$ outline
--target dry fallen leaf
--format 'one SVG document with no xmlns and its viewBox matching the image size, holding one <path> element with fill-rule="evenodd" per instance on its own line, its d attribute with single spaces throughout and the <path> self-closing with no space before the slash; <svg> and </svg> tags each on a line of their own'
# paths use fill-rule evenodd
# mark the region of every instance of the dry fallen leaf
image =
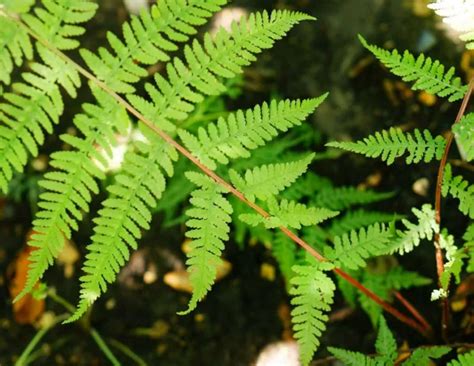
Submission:
<svg viewBox="0 0 474 366">
<path fill-rule="evenodd" d="M 45 309 L 45 303 L 44 299 L 36 300 L 31 294 L 27 294 L 19 300 L 13 304 L 13 313 L 15 321 L 20 324 L 33 324 L 43 313 Z M 30 254 L 34 249 L 34 248 L 27 246 L 20 253 L 16 260 L 12 265 L 13 277 L 10 283 L 9 289 L 11 298 L 14 299 L 23 289 L 26 282 L 29 263 L 30 263 L 28 259 Z M 35 289 L 39 287 L 39 282 L 35 287 Z"/>
<path fill-rule="evenodd" d="M 63 249 L 59 254 L 57 258 L 57 262 L 62 265 L 64 265 L 64 274 L 65 278 L 71 278 L 74 273 L 74 266 L 75 262 L 79 259 L 79 253 L 75 245 L 72 241 L 65 238 L 64 241 L 64 245 Z"/>
<path fill-rule="evenodd" d="M 175 270 L 165 274 L 163 280 L 165 284 L 178 291 L 192 293 L 192 287 L 189 278 L 189 273 L 184 270 Z M 230 262 L 223 260 L 221 264 L 217 269 L 216 282 L 223 278 L 229 274 L 232 268 L 232 266 Z"/>
</svg>

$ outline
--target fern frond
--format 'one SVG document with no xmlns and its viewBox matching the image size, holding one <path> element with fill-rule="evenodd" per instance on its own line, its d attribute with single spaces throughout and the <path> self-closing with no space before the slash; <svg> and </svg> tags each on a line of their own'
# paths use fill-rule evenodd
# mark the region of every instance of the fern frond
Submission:
<svg viewBox="0 0 474 366">
<path fill-rule="evenodd" d="M 240 110 L 229 115 L 226 119 L 220 118 L 217 123 L 209 124 L 206 128 L 200 127 L 196 136 L 185 130 L 178 131 L 180 137 L 186 147 L 203 163 L 211 169 L 217 169 L 217 163 L 228 164 L 230 160 L 238 158 L 246 158 L 250 157 L 250 151 L 262 146 L 277 136 L 280 132 L 284 132 L 293 127 L 301 124 L 326 98 L 327 93 L 317 98 L 293 101 L 287 100 L 278 102 L 274 100 L 269 104 L 265 103 L 252 109 L 244 111 Z"/>
<path fill-rule="evenodd" d="M 474 7 L 472 1 L 460 0 L 436 0 L 436 1 L 428 5 L 428 7 L 434 10 L 436 14 L 443 18 L 443 22 L 447 24 L 452 28 L 460 33 L 459 38 L 463 41 L 467 42 L 466 47 L 469 49 L 474 49 L 474 27 L 472 23 L 474 18 Z"/>
<path fill-rule="evenodd" d="M 156 202 L 161 196 L 166 186 L 165 173 L 169 176 L 173 176 L 173 161 L 177 160 L 177 152 L 165 142 L 147 130 L 143 129 L 148 142 L 137 142 L 138 151 L 131 151 L 125 155 L 122 173 L 117 175 L 115 183 L 107 188 L 112 195 L 102 203 L 103 207 L 99 212 L 99 216 L 94 219 L 95 226 L 91 244 L 87 246 L 88 253 L 83 268 L 85 274 L 80 278 L 81 282 L 80 301 L 75 313 L 66 322 L 76 321 L 107 288 L 108 284 L 114 282 L 117 274 L 129 257 L 129 248 L 137 249 L 137 240 L 141 238 L 143 229 L 148 229 L 151 221 L 151 208 L 156 207 Z"/>
<path fill-rule="evenodd" d="M 406 82 L 414 82 L 411 88 L 414 90 L 423 90 L 429 93 L 437 95 L 440 97 L 448 97 L 450 102 L 458 100 L 463 98 L 467 90 L 467 86 L 463 85 L 460 77 L 454 77 L 454 66 L 445 72 L 445 68 L 438 60 L 434 60 L 421 54 L 416 58 L 406 50 L 402 56 L 397 50 L 389 51 L 367 43 L 363 37 L 359 35 L 359 39 L 363 46 L 372 53 L 394 74 L 401 77 Z"/>
<path fill-rule="evenodd" d="M 403 366 L 428 366 L 433 364 L 432 360 L 441 358 L 442 357 L 451 351 L 451 348 L 446 346 L 432 346 L 428 347 L 422 347 L 415 349 L 407 360 L 402 363 Z"/>
<path fill-rule="evenodd" d="M 470 366 L 474 364 L 474 351 L 471 351 L 471 352 L 463 354 L 458 356 L 457 360 L 453 360 L 448 363 L 447 366 Z"/>
<path fill-rule="evenodd" d="M 86 30 L 80 24 L 89 20 L 94 16 L 98 6 L 95 2 L 88 0 L 43 0 L 42 4 L 45 8 L 34 8 L 34 14 L 24 14 L 22 20 L 41 38 L 59 50 L 70 50 L 79 47 L 79 41 L 73 38 L 83 34 Z"/>
<path fill-rule="evenodd" d="M 190 36 L 197 32 L 196 27 L 203 24 L 228 1 L 226 0 L 183 0 L 179 1 L 171 0 L 161 0 L 147 12 L 143 12 L 140 16 L 132 16 L 131 20 L 122 25 L 123 41 L 110 31 L 107 36 L 112 52 L 103 47 L 99 48 L 97 55 L 85 49 L 81 49 L 81 55 L 86 63 L 99 80 L 103 81 L 109 88 L 119 93 L 133 93 L 136 89 L 131 85 L 149 74 L 147 70 L 139 64 L 150 65 L 170 60 L 169 53 L 178 49 L 177 44 L 188 41 Z"/>
<path fill-rule="evenodd" d="M 331 308 L 333 301 L 335 286 L 333 282 L 324 271 L 333 268 L 326 263 L 317 263 L 319 264 L 301 266 L 297 265 L 293 267 L 294 275 L 290 282 L 292 286 L 290 293 L 292 297 L 291 303 L 293 307 L 291 314 L 293 326 L 294 334 L 299 346 L 300 356 L 303 365 L 308 365 L 317 349 L 320 343 L 319 339 L 325 329 L 328 318 L 326 314 Z"/>
<path fill-rule="evenodd" d="M 243 177 L 233 169 L 229 170 L 230 179 L 233 185 L 245 195 L 245 197 L 251 201 L 255 201 L 255 199 L 266 200 L 271 197 L 277 195 L 282 191 L 293 183 L 303 174 L 307 171 L 308 167 L 314 158 L 314 154 L 309 154 L 304 158 L 299 160 L 283 163 L 264 165 L 246 170 Z"/>
<path fill-rule="evenodd" d="M 307 207 L 303 204 L 284 199 L 279 202 L 274 199 L 270 199 L 268 202 L 268 208 L 271 216 L 267 218 L 257 214 L 247 213 L 239 215 L 239 219 L 252 226 L 256 226 L 262 224 L 267 228 L 290 227 L 297 229 L 301 229 L 302 226 L 308 226 L 315 225 L 338 215 L 340 213 L 324 208 Z"/>
<path fill-rule="evenodd" d="M 210 289 L 216 278 L 217 268 L 222 261 L 220 256 L 224 247 L 224 242 L 229 239 L 228 234 L 230 230 L 229 224 L 231 221 L 232 207 L 224 195 L 225 190 L 208 177 L 198 173 L 188 173 L 187 176 L 192 182 L 200 187 L 192 193 L 190 201 L 193 207 L 185 213 L 191 218 L 185 223 L 189 229 L 186 233 L 187 237 L 192 239 L 187 262 L 190 281 L 193 287 L 193 293 L 188 305 L 188 309 L 180 314 L 187 314 L 196 308 L 198 302 L 202 300 Z"/>
<path fill-rule="evenodd" d="M 44 178 L 39 184 L 47 191 L 40 195 L 39 210 L 33 223 L 33 235 L 28 244 L 36 249 L 31 254 L 29 258 L 30 263 L 26 285 L 18 298 L 30 291 L 59 253 L 63 247 L 65 237 L 71 239 L 71 230 L 77 230 L 79 222 L 82 218 L 82 211 L 89 211 L 89 206 L 93 194 L 97 194 L 99 190 L 96 180 L 103 180 L 105 176 L 100 167 L 93 163 L 93 159 L 103 166 L 107 165 L 104 158 L 97 149 L 102 149 L 111 155 L 111 147 L 115 144 L 114 132 L 125 133 L 130 123 L 126 111 L 110 96 L 100 89 L 92 88 L 98 105 L 86 104 L 83 107 L 85 113 L 77 115 L 73 122 L 84 135 L 84 139 L 66 134 L 61 139 L 75 150 L 52 153 L 50 165 L 57 170 L 45 174 Z"/>
<path fill-rule="evenodd" d="M 469 185 L 469 182 L 461 176 L 452 176 L 452 169 L 450 164 L 447 164 L 445 168 L 443 181 L 442 188 L 442 194 L 445 198 L 448 194 L 455 198 L 459 199 L 459 210 L 466 215 L 467 215 L 472 219 L 474 219 L 474 185 Z"/>
<path fill-rule="evenodd" d="M 312 204 L 319 207 L 324 207 L 333 210 L 343 210 L 358 205 L 376 202 L 390 198 L 394 195 L 392 192 L 388 192 L 382 193 L 371 190 L 360 190 L 354 187 L 348 186 L 350 187 L 338 187 L 321 189 L 311 201 Z"/>
<path fill-rule="evenodd" d="M 463 236 L 463 240 L 465 241 L 464 248 L 467 248 L 469 252 L 469 259 L 467 267 L 467 271 L 471 273 L 474 272 L 474 223 L 471 223 L 468 227 L 466 231 Z"/>
<path fill-rule="evenodd" d="M 363 228 L 358 231 L 354 230 L 339 237 L 334 237 L 334 248 L 327 247 L 325 251 L 325 256 L 330 260 L 334 262 L 337 266 L 341 265 L 350 269 L 356 269 L 365 266 L 365 260 L 370 257 L 379 255 L 384 250 L 387 243 L 389 243 L 393 236 L 392 230 L 384 225 L 377 223 L 367 228 Z"/>
<path fill-rule="evenodd" d="M 395 159 L 408 152 L 408 155 L 405 160 L 407 164 L 418 163 L 423 160 L 425 162 L 429 162 L 435 158 L 439 161 L 443 154 L 446 143 L 445 139 L 441 136 L 433 138 L 430 132 L 426 129 L 421 132 L 416 128 L 413 135 L 409 133 L 404 133 L 401 129 L 392 127 L 388 130 L 383 130 L 356 142 L 331 142 L 325 145 L 328 146 L 338 148 L 367 156 L 371 158 L 376 158 L 380 157 L 382 161 L 386 161 L 388 165 L 391 165 Z"/>
<path fill-rule="evenodd" d="M 146 117 L 163 129 L 170 131 L 175 129 L 175 123 L 185 120 L 194 108 L 194 104 L 201 102 L 204 95 L 217 95 L 226 89 L 220 78 L 231 78 L 242 72 L 242 67 L 249 65 L 255 59 L 255 55 L 265 49 L 272 47 L 275 41 L 282 38 L 297 22 L 313 18 L 302 13 L 282 10 L 272 12 L 269 16 L 267 12 L 252 14 L 246 19 L 242 19 L 239 24 L 233 23 L 231 33 L 221 29 L 214 38 L 208 33 L 204 36 L 204 46 L 195 39 L 191 45 L 184 46 L 185 62 L 177 58 L 167 64 L 167 70 L 169 81 L 157 73 L 155 75 L 155 85 L 147 84 L 146 89 L 152 101 L 151 103 L 138 96 L 129 96 L 130 103 Z"/>
<path fill-rule="evenodd" d="M 10 84 L 11 78 L 10 76 L 13 70 L 14 65 L 21 66 L 25 58 L 31 60 L 33 56 L 33 48 L 29 36 L 25 30 L 19 27 L 11 20 L 0 15 L 0 82 L 7 84 Z"/>
<path fill-rule="evenodd" d="M 386 322 L 385 318 L 382 315 L 379 320 L 379 327 L 377 336 L 375 344 L 375 348 L 378 355 L 377 359 L 380 362 L 388 365 L 393 364 L 397 356 L 397 346 L 396 341 Z"/>
<path fill-rule="evenodd" d="M 452 129 L 455 134 L 457 140 L 459 148 L 463 150 L 461 154 L 468 161 L 474 160 L 474 113 L 469 113 L 462 117 L 460 121 L 454 125 Z"/>
<path fill-rule="evenodd" d="M 0 187 L 5 193 L 8 188 L 8 183 L 13 175 L 13 169 L 21 173 L 28 160 L 28 152 L 34 156 L 38 156 L 38 146 L 43 144 L 45 137 L 43 132 L 52 133 L 53 124 L 57 124 L 64 108 L 59 86 L 63 87 L 72 97 L 76 97 L 76 90 L 80 85 L 80 77 L 75 69 L 56 55 L 38 44 L 38 51 L 45 65 L 37 63 L 31 65 L 31 72 L 22 74 L 25 82 L 12 85 L 17 93 L 6 93 L 4 97 L 7 103 L 0 103 L 0 120 L 3 124 L 0 128 Z"/>
<path fill-rule="evenodd" d="M 386 253 L 392 253 L 397 252 L 400 254 L 408 253 L 418 246 L 422 238 L 425 239 L 431 240 L 434 234 L 439 232 L 439 226 L 435 220 L 435 213 L 431 205 L 425 203 L 421 209 L 413 208 L 412 211 L 418 220 L 418 223 L 414 224 L 404 218 L 402 222 L 406 229 L 404 230 L 396 230 L 397 237 L 386 249 Z"/>
<path fill-rule="evenodd" d="M 388 223 L 400 219 L 400 216 L 396 214 L 390 214 L 382 212 L 376 211 L 367 211 L 364 209 L 360 209 L 353 211 L 349 211 L 343 216 L 332 221 L 332 223 L 328 230 L 332 236 L 339 236 L 349 231 L 359 229 L 359 228 L 372 225 L 376 223 Z"/>
<path fill-rule="evenodd" d="M 375 359 L 369 357 L 359 352 L 356 352 L 334 347 L 327 347 L 328 351 L 341 361 L 347 366 L 380 366 Z"/>
</svg>

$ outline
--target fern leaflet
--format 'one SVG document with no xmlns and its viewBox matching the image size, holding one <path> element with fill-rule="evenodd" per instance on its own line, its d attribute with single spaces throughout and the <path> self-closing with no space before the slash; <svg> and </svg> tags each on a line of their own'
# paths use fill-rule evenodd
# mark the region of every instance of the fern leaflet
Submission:
<svg viewBox="0 0 474 366">
<path fill-rule="evenodd" d="M 441 136 L 433 138 L 428 129 L 421 132 L 417 129 L 414 130 L 414 136 L 409 133 L 403 133 L 401 129 L 397 128 L 390 128 L 366 137 L 362 140 L 355 142 L 332 142 L 325 145 L 361 154 L 373 158 L 380 157 L 382 161 L 386 161 L 388 165 L 391 165 L 395 159 L 408 152 L 406 159 L 406 164 L 418 163 L 422 160 L 429 163 L 434 158 L 440 160 L 443 154 L 446 143 L 445 139 Z"/>
<path fill-rule="evenodd" d="M 467 267 L 467 271 L 471 273 L 474 272 L 474 223 L 471 223 L 468 227 L 466 231 L 463 236 L 463 241 L 464 239 L 465 243 L 464 247 L 468 249 L 469 251 L 469 259 Z"/>
<path fill-rule="evenodd" d="M 19 297 L 30 291 L 59 253 L 63 247 L 64 237 L 71 238 L 71 229 L 76 230 L 82 217 L 81 211 L 89 211 L 89 206 L 92 194 L 97 194 L 99 190 L 96 180 L 105 178 L 105 174 L 101 171 L 100 166 L 104 167 L 106 163 L 104 156 L 99 153 L 98 148 L 103 148 L 110 156 L 114 140 L 114 132 L 124 133 L 129 126 L 128 116 L 123 107 L 119 106 L 112 97 L 99 89 L 93 88 L 93 92 L 99 105 L 86 104 L 82 107 L 86 113 L 75 116 L 74 123 L 79 130 L 84 134 L 85 138 L 80 138 L 69 135 L 63 135 L 62 140 L 77 150 L 52 153 L 50 165 L 57 171 L 46 173 L 44 179 L 39 184 L 47 191 L 40 196 L 39 210 L 33 223 L 34 234 L 28 244 L 36 248 L 29 257 L 30 267 L 25 287 Z M 94 164 L 93 159 L 98 163 Z"/>
<path fill-rule="evenodd" d="M 325 256 L 334 262 L 337 266 L 341 265 L 350 269 L 355 269 L 366 266 L 365 259 L 370 257 L 379 255 L 385 248 L 386 244 L 390 242 L 391 238 L 393 237 L 393 233 L 391 229 L 387 228 L 382 224 L 377 223 L 367 228 L 363 228 L 358 231 L 354 230 L 339 237 L 334 238 L 334 248 L 326 248 L 325 252 Z"/>
<path fill-rule="evenodd" d="M 76 90 L 80 85 L 80 77 L 76 70 L 53 53 L 40 45 L 37 48 L 40 56 L 46 65 L 35 63 L 31 66 L 32 72 L 24 73 L 23 76 L 25 83 L 14 84 L 17 93 L 6 93 L 4 97 L 7 103 L 0 103 L 0 120 L 3 124 L 0 128 L 0 188 L 6 192 L 14 170 L 21 172 L 27 163 L 29 151 L 33 156 L 38 156 L 38 146 L 43 144 L 45 137 L 43 132 L 52 133 L 53 125 L 59 122 L 59 118 L 64 108 L 61 94 L 58 86 L 61 85 L 71 96 L 76 97 Z"/>
<path fill-rule="evenodd" d="M 449 163 L 445 168 L 443 181 L 442 188 L 442 194 L 445 198 L 449 193 L 453 198 L 457 198 L 459 201 L 459 210 L 466 215 L 467 215 L 472 219 L 474 219 L 474 185 L 469 185 L 469 182 L 461 176 L 452 177 L 452 169 Z"/>
<path fill-rule="evenodd" d="M 474 351 L 471 351 L 471 352 L 463 354 L 458 356 L 457 360 L 454 360 L 448 363 L 447 366 L 472 366 L 470 365 L 474 364 Z"/>
<path fill-rule="evenodd" d="M 179 130 L 179 135 L 185 146 L 203 163 L 211 169 L 217 169 L 217 163 L 228 164 L 230 159 L 243 158 L 248 158 L 251 150 L 264 145 L 278 135 L 279 132 L 284 132 L 294 126 L 298 125 L 323 102 L 327 94 L 314 99 L 292 101 L 288 100 L 278 102 L 274 100 L 269 104 L 265 103 L 255 108 L 230 114 L 227 119 L 221 118 L 214 124 L 209 124 L 207 128 L 200 127 L 196 136 L 185 130 Z"/>
<path fill-rule="evenodd" d="M 81 50 L 81 55 L 88 66 L 100 80 L 107 84 L 109 88 L 119 93 L 133 93 L 135 89 L 132 84 L 138 82 L 142 77 L 146 77 L 149 72 L 139 64 L 151 65 L 169 60 L 168 52 L 177 50 L 177 42 L 186 42 L 190 36 L 196 33 L 196 26 L 201 25 L 225 4 L 228 0 L 183 0 L 179 1 L 171 0 L 162 0 L 152 7 L 149 12 L 144 12 L 139 16 L 133 16 L 129 22 L 124 23 L 122 29 L 124 41 L 120 40 L 115 34 L 108 32 L 107 37 L 110 45 L 115 55 L 105 48 L 100 48 L 97 55 L 85 49 Z"/>
<path fill-rule="evenodd" d="M 290 293 L 292 297 L 291 303 L 293 307 L 291 314 L 295 337 L 298 343 L 300 352 L 300 357 L 303 365 L 308 365 L 320 344 L 319 337 L 326 328 L 326 324 L 328 317 L 325 313 L 329 311 L 333 302 L 335 287 L 333 282 L 324 271 L 332 269 L 331 265 L 327 263 L 319 263 L 314 265 L 306 265 L 302 266 L 298 265 L 293 266 L 294 276 L 290 282 L 292 286 Z"/>
<path fill-rule="evenodd" d="M 225 190 L 206 176 L 199 173 L 187 173 L 187 177 L 200 188 L 192 193 L 190 201 L 193 207 L 185 213 L 191 218 L 185 223 L 189 229 L 185 235 L 192 240 L 187 262 L 190 281 L 193 287 L 193 293 L 186 311 L 179 314 L 187 314 L 196 308 L 198 302 L 203 299 L 215 281 L 217 271 L 216 270 L 221 262 L 220 256 L 224 246 L 224 241 L 228 240 L 228 234 L 230 230 L 229 224 L 231 221 L 232 207 L 228 201 L 224 196 Z"/>
<path fill-rule="evenodd" d="M 7 84 L 9 84 L 11 80 L 10 76 L 15 65 L 20 67 L 23 62 L 24 58 L 30 60 L 33 56 L 33 48 L 29 36 L 25 30 L 17 26 L 14 22 L 7 18 L 0 15 L 0 82 Z"/>
<path fill-rule="evenodd" d="M 452 129 L 455 134 L 457 143 L 458 142 L 459 149 L 462 150 L 461 156 L 465 156 L 466 161 L 470 161 L 474 159 L 474 113 L 470 113 L 462 117 L 462 118 L 459 122 L 454 125 Z"/>
<path fill-rule="evenodd" d="M 263 165 L 252 169 L 246 170 L 243 177 L 238 174 L 235 170 L 231 169 L 229 172 L 230 179 L 233 185 L 239 190 L 251 201 L 255 201 L 255 197 L 261 200 L 266 200 L 270 197 L 276 195 L 296 181 L 308 168 L 314 157 L 314 154 L 310 154 L 302 159 L 290 162 L 275 164 Z"/>
<path fill-rule="evenodd" d="M 429 366 L 433 364 L 433 359 L 438 359 L 450 352 L 451 348 L 446 346 L 432 346 L 430 347 L 422 347 L 415 349 L 407 360 L 402 363 L 403 366 Z"/>
<path fill-rule="evenodd" d="M 184 50 L 186 63 L 176 58 L 167 64 L 167 69 L 169 81 L 159 74 L 155 74 L 155 86 L 151 84 L 146 84 L 146 90 L 152 101 L 148 101 L 135 95 L 128 97 L 131 104 L 146 117 L 164 130 L 171 131 L 175 129 L 175 123 L 185 120 L 194 108 L 194 104 L 202 102 L 204 95 L 217 95 L 225 90 L 225 86 L 218 78 L 231 78 L 242 72 L 242 67 L 249 65 L 255 59 L 254 55 L 272 46 L 276 40 L 280 39 L 296 24 L 301 21 L 312 18 L 302 13 L 285 11 L 274 11 L 269 16 L 267 12 L 252 14 L 246 19 L 242 19 L 240 24 L 233 23 L 231 33 L 221 29 L 213 39 L 207 32 L 204 38 L 204 47 L 196 39 L 191 46 L 186 45 Z"/>
<path fill-rule="evenodd" d="M 400 254 L 408 253 L 418 246 L 421 240 L 426 238 L 426 239 L 431 240 L 434 234 L 439 232 L 439 226 L 435 220 L 435 213 L 430 204 L 424 204 L 421 209 L 413 208 L 412 211 L 419 221 L 416 225 L 405 219 L 401 221 L 406 228 L 405 230 L 396 230 L 397 238 L 386 248 L 386 253 L 392 253 L 397 252 Z"/>
<path fill-rule="evenodd" d="M 397 50 L 389 51 L 373 45 L 369 45 L 365 39 L 359 35 L 359 39 L 363 46 L 372 53 L 394 74 L 401 77 L 406 82 L 415 82 L 412 86 L 412 90 L 423 90 L 429 93 L 437 95 L 441 97 L 449 97 L 449 101 L 452 102 L 463 98 L 467 90 L 467 86 L 463 85 L 459 77 L 454 77 L 455 70 L 453 66 L 445 73 L 445 68 L 438 60 L 434 60 L 421 54 L 416 58 L 410 53 L 406 51 L 401 55 Z"/>
<path fill-rule="evenodd" d="M 85 31 L 84 27 L 77 25 L 90 20 L 94 15 L 99 5 L 89 0 L 42 0 L 43 8 L 34 8 L 35 15 L 29 14 L 24 14 L 22 18 L 25 23 L 41 38 L 60 50 L 70 50 L 79 47 L 80 43 L 72 37 L 81 36 Z"/>
<path fill-rule="evenodd" d="M 256 226 L 262 224 L 267 228 L 290 227 L 297 229 L 301 229 L 302 226 L 309 226 L 317 224 L 327 220 L 339 214 L 338 212 L 332 211 L 325 208 L 306 207 L 305 205 L 294 201 L 289 201 L 285 199 L 279 202 L 273 198 L 268 200 L 268 208 L 271 216 L 267 218 L 257 214 L 250 213 L 246 213 L 239 215 L 239 219 L 252 226 Z"/>
<path fill-rule="evenodd" d="M 141 229 L 148 229 L 151 218 L 151 208 L 156 207 L 156 202 L 161 196 L 166 186 L 164 171 L 169 176 L 173 176 L 173 163 L 177 158 L 177 152 L 165 142 L 147 130 L 143 130 L 148 142 L 137 142 L 138 152 L 132 151 L 126 154 L 122 172 L 116 176 L 116 182 L 107 188 L 112 195 L 102 203 L 103 207 L 99 212 L 99 217 L 93 220 L 96 224 L 91 244 L 87 246 L 88 253 L 86 261 L 83 266 L 84 275 L 80 278 L 81 282 L 80 301 L 76 311 L 66 322 L 76 321 L 107 288 L 107 284 L 113 282 L 120 268 L 129 257 L 129 247 L 137 249 L 137 241 L 142 235 Z"/>
<path fill-rule="evenodd" d="M 0 0 L 0 14 L 1 16 L 2 6 L 6 9 L 6 10 L 10 12 L 19 14 L 28 12 L 35 2 L 35 0 Z"/>
<path fill-rule="evenodd" d="M 297 258 L 297 248 L 291 240 L 285 235 L 281 232 L 277 232 L 273 237 L 271 244 L 272 253 L 278 264 L 280 270 L 288 285 L 289 285 L 289 282 L 293 276 L 293 271 L 292 267 L 296 264 Z"/>
</svg>

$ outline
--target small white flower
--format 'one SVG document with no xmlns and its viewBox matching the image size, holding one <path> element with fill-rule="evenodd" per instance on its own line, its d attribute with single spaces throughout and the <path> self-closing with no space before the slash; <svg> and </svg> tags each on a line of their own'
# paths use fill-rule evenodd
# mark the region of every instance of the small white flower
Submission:
<svg viewBox="0 0 474 366">
<path fill-rule="evenodd" d="M 428 7 L 434 10 L 436 14 L 443 18 L 443 22 L 456 31 L 460 33 L 459 39 L 468 42 L 467 48 L 474 49 L 474 0 L 438 0 L 433 3 L 429 4 Z"/>
</svg>

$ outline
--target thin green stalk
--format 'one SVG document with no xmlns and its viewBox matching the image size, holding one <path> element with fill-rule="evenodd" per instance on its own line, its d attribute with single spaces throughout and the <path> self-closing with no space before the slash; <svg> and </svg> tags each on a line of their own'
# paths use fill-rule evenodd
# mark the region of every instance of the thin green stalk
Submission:
<svg viewBox="0 0 474 366">
<path fill-rule="evenodd" d="M 67 314 L 62 314 L 62 315 L 55 317 L 54 321 L 46 326 L 40 329 L 30 341 L 27 346 L 22 353 L 19 358 L 15 363 L 15 366 L 24 366 L 28 365 L 31 360 L 29 359 L 31 354 L 35 348 L 42 339 L 47 333 L 51 329 L 59 323 L 63 321 L 70 316 Z"/>
<path fill-rule="evenodd" d="M 110 339 L 109 341 L 110 345 L 114 347 L 120 351 L 125 355 L 131 359 L 136 362 L 137 365 L 142 366 L 147 366 L 147 363 L 129 347 L 121 342 L 115 339 Z"/>
<path fill-rule="evenodd" d="M 121 364 L 116 358 L 101 336 L 97 331 L 95 328 L 90 328 L 90 333 L 92 337 L 100 349 L 105 355 L 110 362 L 115 366 L 121 366 Z"/>
</svg>

